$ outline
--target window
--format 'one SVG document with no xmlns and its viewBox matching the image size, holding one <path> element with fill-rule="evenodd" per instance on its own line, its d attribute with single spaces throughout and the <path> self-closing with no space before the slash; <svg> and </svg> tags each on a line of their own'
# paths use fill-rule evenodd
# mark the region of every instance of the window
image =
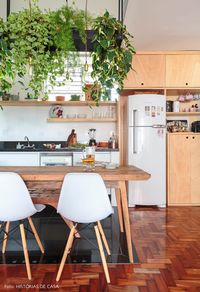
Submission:
<svg viewBox="0 0 200 292">
<path fill-rule="evenodd" d="M 84 73 L 84 66 L 86 59 L 85 53 L 84 52 L 79 54 L 81 54 L 80 60 L 80 64 L 79 64 L 74 68 L 69 69 L 70 77 L 73 79 L 65 81 L 63 85 L 59 86 L 52 86 L 49 80 L 46 81 L 45 88 L 48 93 L 49 98 L 50 102 L 51 100 L 55 100 L 55 96 L 60 95 L 66 96 L 65 97 L 65 101 L 70 100 L 72 94 L 73 95 L 80 95 L 80 100 L 85 100 L 84 92 L 83 92 L 82 88 L 85 83 L 89 83 L 89 84 L 93 83 L 93 79 L 91 78 L 92 64 L 91 58 L 88 53 L 88 56 L 87 54 L 88 71 Z M 115 88 L 114 87 L 111 91 L 111 100 L 115 100 L 118 99 L 118 95 Z M 56 79 L 58 84 L 62 82 L 63 82 L 64 78 L 61 76 Z"/>
</svg>

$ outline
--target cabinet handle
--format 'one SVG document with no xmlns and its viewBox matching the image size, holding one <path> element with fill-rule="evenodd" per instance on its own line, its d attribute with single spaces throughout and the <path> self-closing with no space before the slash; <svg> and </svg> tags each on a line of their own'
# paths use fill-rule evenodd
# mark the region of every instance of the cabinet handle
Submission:
<svg viewBox="0 0 200 292">
<path fill-rule="evenodd" d="M 188 85 L 187 81 L 185 84 L 186 85 Z"/>
<path fill-rule="evenodd" d="M 187 135 L 186 139 L 190 138 L 188 137 Z"/>
<path fill-rule="evenodd" d="M 143 81 L 141 84 L 142 85 L 144 85 Z"/>
<path fill-rule="evenodd" d="M 193 139 L 195 139 L 194 135 L 192 138 Z"/>
</svg>

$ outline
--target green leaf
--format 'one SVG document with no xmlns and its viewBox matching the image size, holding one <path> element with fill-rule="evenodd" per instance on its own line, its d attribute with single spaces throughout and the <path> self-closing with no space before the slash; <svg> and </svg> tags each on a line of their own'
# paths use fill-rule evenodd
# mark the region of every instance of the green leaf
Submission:
<svg viewBox="0 0 200 292">
<path fill-rule="evenodd" d="M 105 39 L 104 39 L 100 41 L 100 45 L 105 49 L 109 47 L 110 43 L 111 42 Z"/>
</svg>

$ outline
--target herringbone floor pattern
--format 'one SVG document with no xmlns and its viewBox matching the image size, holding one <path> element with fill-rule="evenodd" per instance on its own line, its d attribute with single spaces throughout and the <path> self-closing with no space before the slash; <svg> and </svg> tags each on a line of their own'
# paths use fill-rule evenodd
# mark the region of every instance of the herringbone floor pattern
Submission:
<svg viewBox="0 0 200 292">
<path fill-rule="evenodd" d="M 187 291 L 200 291 L 200 207 L 172 207 L 165 209 L 130 209 L 132 236 L 140 260 L 140 264 L 125 264 L 109 265 L 111 280 L 111 284 L 107 286 L 101 266 L 93 264 L 89 265 L 66 265 L 60 283 L 55 283 L 55 276 L 58 266 L 56 265 L 32 265 L 33 281 L 28 281 L 26 275 L 25 266 L 3 265 L 0 266 L 0 291 L 52 291 L 91 292 L 100 291 L 119 292 L 123 291 L 128 292 L 132 292 L 139 291 L 144 292 L 148 291 L 153 292 L 159 291 L 163 292 L 168 291 L 172 292 Z"/>
</svg>

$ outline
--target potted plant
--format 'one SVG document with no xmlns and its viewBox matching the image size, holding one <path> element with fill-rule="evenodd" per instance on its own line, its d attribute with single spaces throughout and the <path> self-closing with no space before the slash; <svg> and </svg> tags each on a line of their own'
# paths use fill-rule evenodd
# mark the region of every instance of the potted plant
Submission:
<svg viewBox="0 0 200 292">
<path fill-rule="evenodd" d="M 23 85 L 28 82 L 26 89 L 34 97 L 36 91 L 40 96 L 41 92 L 45 100 L 48 96 L 48 92 L 44 88 L 44 83 L 47 79 L 52 86 L 65 84 L 66 80 L 71 79 L 71 72 L 73 75 L 73 70 L 79 63 L 79 54 L 75 51 L 76 45 L 74 42 L 74 32 L 78 32 L 87 49 L 86 35 L 87 29 L 92 23 L 94 52 L 92 52 L 92 76 L 94 80 L 94 84 L 89 88 L 85 84 L 84 91 L 98 104 L 100 98 L 109 99 L 109 90 L 116 85 L 119 93 L 123 87 L 123 81 L 131 67 L 132 55 L 135 51 L 131 43 L 132 36 L 130 35 L 123 24 L 107 12 L 102 17 L 97 17 L 95 21 L 84 11 L 75 9 L 74 7 L 64 6 L 56 11 L 51 11 L 43 12 L 36 4 L 37 0 L 30 1 L 29 9 L 24 9 L 16 13 L 11 13 L 6 22 L 0 21 L 0 33 L 2 42 L 7 43 L 8 49 L 6 55 L 2 58 L 0 72 L 0 84 L 2 79 L 10 83 L 9 79 L 13 80 L 16 76 L 20 78 L 19 82 Z M 57 81 L 57 76 L 62 76 L 61 81 Z"/>
<path fill-rule="evenodd" d="M 95 101 L 96 105 L 99 105 L 99 102 L 100 98 L 99 98 L 101 95 L 101 88 L 98 82 L 94 82 L 93 84 L 88 84 L 86 83 L 83 87 L 83 92 L 85 92 L 85 97 L 86 101 Z"/>
<path fill-rule="evenodd" d="M 37 0 L 33 0 L 33 5 L 30 5 L 29 9 L 25 9 L 16 13 L 11 13 L 3 26 L 3 30 L 2 39 L 8 42 L 10 47 L 10 51 L 13 61 L 13 72 L 21 78 L 21 85 L 25 84 L 23 79 L 29 75 L 29 81 L 27 88 L 31 89 L 34 93 L 36 91 L 40 92 L 43 91 L 44 80 L 50 79 L 50 83 L 53 85 L 60 85 L 70 78 L 70 72 L 69 68 L 77 66 L 78 60 L 77 55 L 73 51 L 75 48 L 73 42 L 73 31 L 75 27 L 84 42 L 85 38 L 85 28 L 84 11 L 75 9 L 71 7 L 65 6 L 56 11 L 50 11 L 43 13 L 40 8 L 36 5 Z M 60 82 L 57 82 L 56 77 L 61 75 L 64 79 Z"/>
<path fill-rule="evenodd" d="M 71 101 L 80 101 L 80 95 L 72 94 L 70 100 Z"/>
<path fill-rule="evenodd" d="M 97 84 L 100 84 L 101 88 L 101 92 L 103 99 L 108 99 L 108 90 L 114 87 L 118 88 L 117 89 L 119 94 L 123 88 L 123 82 L 132 66 L 132 55 L 136 52 L 131 42 L 132 36 L 128 32 L 125 25 L 110 15 L 107 10 L 104 15 L 96 18 L 94 25 L 94 37 L 93 35 L 94 50 L 91 54 L 92 58 L 92 71 L 91 75 Z M 97 95 L 96 100 L 100 99 L 100 91 L 98 97 Z"/>
</svg>

